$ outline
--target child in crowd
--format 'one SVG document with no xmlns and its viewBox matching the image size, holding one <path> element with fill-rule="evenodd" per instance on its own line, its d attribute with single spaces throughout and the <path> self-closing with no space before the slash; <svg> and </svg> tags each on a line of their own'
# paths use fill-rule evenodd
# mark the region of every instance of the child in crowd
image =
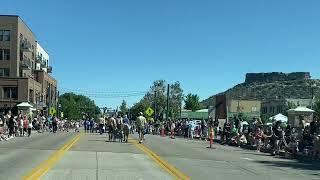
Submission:
<svg viewBox="0 0 320 180">
<path fill-rule="evenodd" d="M 0 141 L 4 141 L 7 140 L 7 139 L 4 134 L 4 123 L 2 119 L 0 117 Z"/>
</svg>

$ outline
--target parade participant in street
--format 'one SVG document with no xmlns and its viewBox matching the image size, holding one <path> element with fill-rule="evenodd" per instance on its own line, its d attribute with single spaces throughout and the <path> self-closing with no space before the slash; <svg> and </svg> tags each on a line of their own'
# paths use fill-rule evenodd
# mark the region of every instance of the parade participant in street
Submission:
<svg viewBox="0 0 320 180">
<path fill-rule="evenodd" d="M 83 123 L 85 129 L 85 133 L 89 133 L 90 131 L 90 123 L 89 119 L 86 118 L 84 121 L 84 125 Z"/>
<path fill-rule="evenodd" d="M 128 117 L 127 116 L 126 114 L 123 119 L 123 131 L 124 137 L 123 141 L 126 142 L 128 142 L 128 138 L 130 130 L 130 121 Z"/>
<path fill-rule="evenodd" d="M 93 118 L 91 118 L 89 126 L 89 130 L 91 134 L 92 133 L 94 132 L 94 125 L 95 123 Z"/>
<path fill-rule="evenodd" d="M 136 121 L 138 133 L 139 133 L 139 143 L 142 143 L 144 139 L 144 129 L 145 125 L 147 122 L 146 123 L 146 118 L 144 117 L 142 111 L 141 113 L 140 111 L 139 116 Z"/>
<path fill-rule="evenodd" d="M 113 116 L 109 118 L 107 123 L 108 125 L 108 129 L 109 141 L 115 141 L 114 134 L 114 133 L 116 129 L 116 121 L 114 117 Z"/>
<path fill-rule="evenodd" d="M 123 121 L 122 117 L 119 115 L 118 116 L 116 119 L 117 129 L 122 129 Z"/>
<path fill-rule="evenodd" d="M 75 132 L 81 132 L 79 131 L 80 125 L 80 123 L 79 122 L 75 122 Z"/>
<path fill-rule="evenodd" d="M 101 136 L 104 132 L 104 126 L 106 122 L 105 123 L 105 118 L 101 117 L 100 119 L 99 117 L 99 132 Z"/>
<path fill-rule="evenodd" d="M 44 125 L 43 119 L 41 115 L 38 115 L 37 118 L 38 124 L 39 122 L 39 127 L 38 132 L 41 133 L 43 132 L 43 123 Z"/>
</svg>

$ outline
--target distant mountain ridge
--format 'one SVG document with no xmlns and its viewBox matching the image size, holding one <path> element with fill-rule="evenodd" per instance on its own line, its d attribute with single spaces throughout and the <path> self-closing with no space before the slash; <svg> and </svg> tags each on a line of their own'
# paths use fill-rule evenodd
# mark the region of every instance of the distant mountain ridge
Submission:
<svg viewBox="0 0 320 180">
<path fill-rule="evenodd" d="M 291 98 L 296 99 L 312 99 L 312 92 L 316 96 L 320 96 L 320 80 L 316 79 L 311 79 L 310 73 L 304 72 L 299 72 L 297 73 L 288 73 L 290 74 L 282 73 L 251 73 L 246 75 L 246 82 L 237 85 L 231 88 L 226 91 L 212 96 L 202 101 L 201 104 L 204 108 L 214 104 L 214 96 L 221 94 L 225 94 L 229 98 L 233 99 L 254 100 L 279 99 Z M 257 80 L 254 80 L 253 74 L 256 78 L 257 76 Z M 268 75 L 272 75 L 272 78 L 268 77 Z M 277 74 L 280 76 L 278 80 Z M 266 77 L 266 81 L 264 78 L 261 77 Z M 289 77 L 290 79 L 283 77 Z M 248 81 L 248 77 L 250 78 Z"/>
</svg>

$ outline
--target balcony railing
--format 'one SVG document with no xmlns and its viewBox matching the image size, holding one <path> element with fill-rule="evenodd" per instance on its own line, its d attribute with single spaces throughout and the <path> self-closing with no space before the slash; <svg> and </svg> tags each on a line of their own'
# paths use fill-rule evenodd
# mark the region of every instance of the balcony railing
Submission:
<svg viewBox="0 0 320 180">
<path fill-rule="evenodd" d="M 52 73 L 52 66 L 48 66 L 47 68 L 47 72 L 50 73 Z"/>
<path fill-rule="evenodd" d="M 22 68 L 31 69 L 31 61 L 26 59 L 20 61 L 20 65 Z"/>
<path fill-rule="evenodd" d="M 26 41 L 21 41 L 20 46 L 21 51 L 26 52 L 31 52 L 32 51 L 31 48 L 31 44 Z"/>
</svg>

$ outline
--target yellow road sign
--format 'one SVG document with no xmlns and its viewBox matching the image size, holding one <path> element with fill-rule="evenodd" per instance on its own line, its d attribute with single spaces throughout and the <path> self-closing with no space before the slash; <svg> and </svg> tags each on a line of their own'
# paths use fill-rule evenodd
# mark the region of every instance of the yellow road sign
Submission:
<svg viewBox="0 0 320 180">
<path fill-rule="evenodd" d="M 52 107 L 51 109 L 50 107 L 49 113 L 52 117 L 53 116 L 56 114 L 56 109 Z"/>
<path fill-rule="evenodd" d="M 152 116 L 154 112 L 154 110 L 153 109 L 149 107 L 145 112 L 148 116 Z"/>
</svg>

